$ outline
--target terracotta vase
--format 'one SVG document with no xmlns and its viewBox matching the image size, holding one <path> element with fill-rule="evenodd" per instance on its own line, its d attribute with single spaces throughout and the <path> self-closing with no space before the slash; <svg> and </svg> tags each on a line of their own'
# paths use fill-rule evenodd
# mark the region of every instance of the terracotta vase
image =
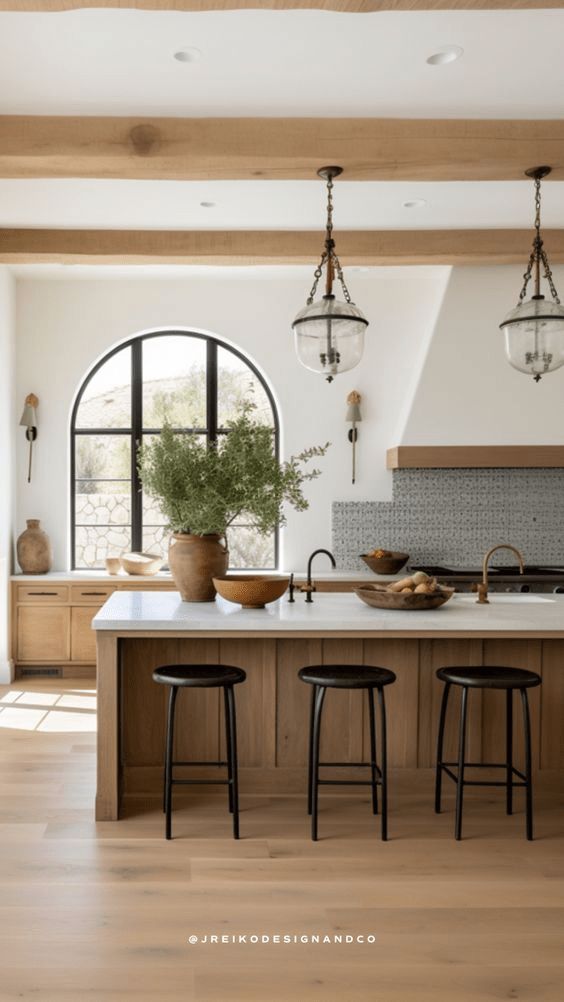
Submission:
<svg viewBox="0 0 564 1002">
<path fill-rule="evenodd" d="M 215 599 L 216 591 L 212 578 L 226 575 L 228 565 L 229 555 L 225 537 L 215 534 L 201 536 L 175 533 L 171 539 L 168 556 L 169 565 L 173 579 L 179 590 L 183 601 L 190 602 L 209 602 Z"/>
<path fill-rule="evenodd" d="M 36 519 L 27 519 L 27 528 L 19 537 L 16 544 L 17 554 L 17 559 L 23 574 L 44 574 L 51 570 L 53 559 L 53 555 L 51 543 L 49 537 L 40 527 L 40 521 Z"/>
</svg>

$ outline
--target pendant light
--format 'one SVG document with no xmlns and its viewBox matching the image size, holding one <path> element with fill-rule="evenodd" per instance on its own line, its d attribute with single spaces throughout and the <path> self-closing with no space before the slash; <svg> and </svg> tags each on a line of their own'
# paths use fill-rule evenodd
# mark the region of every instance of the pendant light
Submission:
<svg viewBox="0 0 564 1002">
<path fill-rule="evenodd" d="M 295 337 L 295 346 L 299 361 L 308 369 L 326 376 L 327 381 L 331 382 L 336 374 L 355 368 L 361 359 L 364 345 L 364 334 L 368 321 L 352 301 L 344 279 L 342 268 L 335 250 L 333 235 L 333 179 L 343 173 L 340 166 L 326 166 L 316 173 L 327 182 L 327 217 L 325 246 L 319 263 L 314 274 L 314 282 L 305 306 L 297 315 L 292 325 Z M 325 294 L 320 299 L 316 299 L 317 287 L 322 275 L 326 266 Z M 336 275 L 342 287 L 343 300 L 338 300 L 333 293 L 333 283 Z"/>
<path fill-rule="evenodd" d="M 505 335 L 505 349 L 508 360 L 513 367 L 532 376 L 538 382 L 543 374 L 557 369 L 564 364 L 564 310 L 557 293 L 541 235 L 540 211 L 541 207 L 541 180 L 552 171 L 547 165 L 525 171 L 526 175 L 535 181 L 535 235 L 531 252 L 517 306 L 511 310 L 500 325 Z M 543 275 L 549 286 L 551 299 L 547 300 L 541 293 L 541 263 L 544 270 Z M 534 273 L 534 295 L 525 302 L 528 284 Z"/>
</svg>

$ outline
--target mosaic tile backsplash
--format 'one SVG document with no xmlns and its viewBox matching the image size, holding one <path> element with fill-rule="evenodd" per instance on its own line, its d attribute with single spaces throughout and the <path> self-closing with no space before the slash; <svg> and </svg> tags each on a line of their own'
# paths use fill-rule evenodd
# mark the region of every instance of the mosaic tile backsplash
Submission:
<svg viewBox="0 0 564 1002">
<path fill-rule="evenodd" d="M 508 542 L 520 549 L 527 563 L 564 564 L 564 469 L 456 469 L 434 470 L 414 469 L 393 471 L 393 500 L 389 502 L 334 502 L 332 509 L 332 547 L 339 569 L 356 570 L 366 568 L 358 555 L 377 546 L 410 553 L 410 563 L 434 563 L 455 567 L 478 567 L 486 550 L 497 543 Z M 493 564 L 512 564 L 512 555 L 502 551 L 493 557 Z"/>
</svg>

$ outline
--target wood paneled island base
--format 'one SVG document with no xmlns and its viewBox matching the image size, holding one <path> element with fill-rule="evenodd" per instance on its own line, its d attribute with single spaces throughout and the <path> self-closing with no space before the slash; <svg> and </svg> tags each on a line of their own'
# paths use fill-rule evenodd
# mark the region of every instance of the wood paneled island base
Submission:
<svg viewBox="0 0 564 1002">
<path fill-rule="evenodd" d="M 294 609 L 283 602 L 251 614 L 224 603 L 205 608 L 184 605 L 172 594 L 160 597 L 170 603 L 168 620 L 148 620 L 137 593 L 137 608 L 126 610 L 127 594 L 112 597 L 94 622 L 97 629 L 99 706 L 97 820 L 118 820 L 122 796 L 161 791 L 166 713 L 166 690 L 152 682 L 152 672 L 158 665 L 222 663 L 245 668 L 248 681 L 236 691 L 241 792 L 269 794 L 303 792 L 306 786 L 307 739 L 310 690 L 296 679 L 298 669 L 310 663 L 371 664 L 392 668 L 398 679 L 387 691 L 389 764 L 392 769 L 425 769 L 433 767 L 441 686 L 434 674 L 441 666 L 495 664 L 527 668 L 541 673 L 543 685 L 530 693 L 535 769 L 564 770 L 564 630 L 559 629 L 560 618 L 564 622 L 564 598 L 556 596 L 536 605 L 478 607 L 456 596 L 444 609 L 428 613 L 385 613 L 363 607 L 354 595 L 316 596 L 314 610 Z M 178 700 L 175 757 L 185 761 L 224 758 L 220 698 L 217 690 L 183 692 Z M 328 692 L 324 713 L 321 756 L 324 760 L 367 761 L 368 752 L 368 721 L 361 692 Z M 474 693 L 470 697 L 468 756 L 474 762 L 504 760 L 504 701 L 502 692 Z M 458 709 L 454 700 L 447 733 L 447 753 L 453 752 Z M 521 761 L 521 731 L 515 726 L 515 761 Z M 190 769 L 191 776 L 217 776 L 217 769 Z M 343 770 L 339 778 L 355 777 L 353 770 Z M 256 630 L 257 617 L 262 615 L 263 630 Z M 125 614 L 138 616 L 135 627 Z M 208 629 L 214 615 L 215 630 Z"/>
</svg>

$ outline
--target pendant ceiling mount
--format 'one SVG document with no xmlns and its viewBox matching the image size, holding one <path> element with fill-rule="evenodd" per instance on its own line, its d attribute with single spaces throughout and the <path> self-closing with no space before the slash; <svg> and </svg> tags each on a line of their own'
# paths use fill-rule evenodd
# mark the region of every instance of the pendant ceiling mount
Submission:
<svg viewBox="0 0 564 1002">
<path fill-rule="evenodd" d="M 525 170 L 525 175 L 535 181 L 535 235 L 517 306 L 507 314 L 499 328 L 504 331 L 506 356 L 511 365 L 520 371 L 533 376 L 537 383 L 542 375 L 558 368 L 564 364 L 564 308 L 561 304 L 555 285 L 541 233 L 541 181 L 551 173 L 551 167 L 544 165 Z M 541 290 L 541 267 L 542 276 L 548 285 L 551 299 L 546 299 Z M 535 291 L 530 299 L 526 301 L 527 289 L 532 277 Z"/>
<path fill-rule="evenodd" d="M 534 167 L 536 168 L 530 168 L 525 171 L 525 175 L 530 178 L 537 180 L 541 180 L 550 174 L 553 169 L 549 166 L 543 165 L 545 166 Z"/>
<path fill-rule="evenodd" d="M 343 172 L 343 167 L 333 165 L 320 168 L 317 172 L 318 176 L 324 180 L 332 180 L 336 177 L 340 176 Z"/>
<path fill-rule="evenodd" d="M 314 282 L 305 306 L 296 316 L 292 325 L 298 359 L 304 366 L 312 371 L 325 375 L 328 382 L 332 382 L 335 376 L 356 366 L 361 359 L 364 345 L 364 334 L 368 321 L 352 300 L 344 278 L 342 267 L 335 250 L 335 241 L 333 235 L 333 180 L 344 172 L 342 167 L 329 164 L 316 172 L 327 183 L 327 214 L 325 242 L 320 261 L 314 273 Z M 325 293 L 320 299 L 316 299 L 317 288 L 325 267 Z M 335 278 L 339 281 L 342 289 L 343 300 L 337 299 L 332 291 Z"/>
</svg>

